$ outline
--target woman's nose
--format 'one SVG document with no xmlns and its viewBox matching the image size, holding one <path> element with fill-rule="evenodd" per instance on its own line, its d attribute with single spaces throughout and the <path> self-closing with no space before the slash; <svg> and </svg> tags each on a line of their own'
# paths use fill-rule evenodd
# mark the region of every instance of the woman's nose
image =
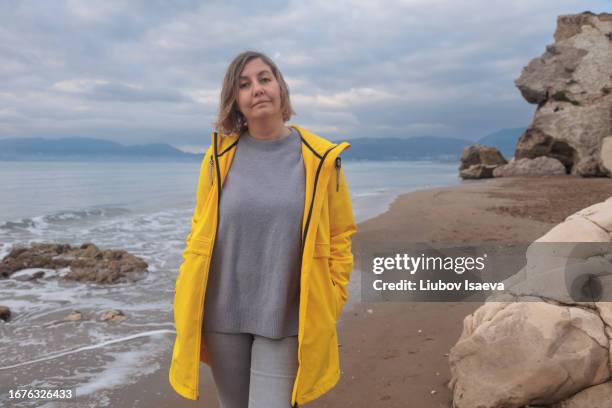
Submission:
<svg viewBox="0 0 612 408">
<path fill-rule="evenodd" d="M 257 82 L 252 86 L 254 96 L 258 95 L 262 93 L 263 93 L 263 91 L 262 86 L 258 83 Z"/>
</svg>

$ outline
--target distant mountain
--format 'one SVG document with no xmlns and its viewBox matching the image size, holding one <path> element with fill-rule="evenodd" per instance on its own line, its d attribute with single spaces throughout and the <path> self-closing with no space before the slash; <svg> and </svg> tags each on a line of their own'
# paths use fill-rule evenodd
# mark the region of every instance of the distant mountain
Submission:
<svg viewBox="0 0 612 408">
<path fill-rule="evenodd" d="M 469 140 L 445 137 L 428 137 L 396 138 L 360 138 L 349 140 L 351 148 L 343 153 L 342 157 L 351 160 L 380 160 L 384 161 L 397 160 L 429 160 L 456 161 L 460 158 L 463 148 L 475 142 Z"/>
<path fill-rule="evenodd" d="M 514 155 L 517 141 L 526 128 L 510 128 L 506 129 L 503 129 L 483 137 L 477 141 L 477 143 L 495 147 L 501 152 L 506 159 L 511 159 Z"/>
<path fill-rule="evenodd" d="M 117 161 L 201 161 L 202 154 L 186 153 L 167 144 L 151 144 L 126 146 L 115 142 L 99 139 L 79 138 L 46 139 L 42 138 L 14 138 L 10 139 L 0 139 L 0 160 L 49 160 L 80 161 L 84 160 Z M 446 137 L 437 137 L 429 136 L 406 138 L 359 138 L 350 140 L 352 147 L 343 154 L 343 158 L 350 160 L 377 160 L 381 161 L 400 160 L 421 160 L 458 161 L 464 148 L 477 142 L 498 148 L 507 159 L 513 157 L 516 141 L 525 128 L 503 129 L 482 138 L 475 142 L 471 140 Z"/>
<path fill-rule="evenodd" d="M 513 157 L 517 141 L 526 128 L 509 128 L 500 130 L 483 137 L 476 141 L 464 139 L 444 137 L 434 137 L 390 138 L 362 138 L 350 140 L 352 147 L 343 154 L 346 159 L 365 160 L 431 160 L 456 161 L 460 159 L 462 150 L 466 147 L 477 143 L 495 147 L 501 151 L 505 158 L 509 159 Z"/>
<path fill-rule="evenodd" d="M 20 161 L 27 160 L 57 160 L 76 161 L 87 160 L 120 161 L 132 160 L 141 161 L 200 161 L 203 155 L 184 152 L 166 144 L 153 144 L 126 146 L 115 142 L 99 139 L 73 137 L 75 138 L 48 139 L 40 138 L 20 138 L 0 139 L 0 160 Z"/>
</svg>

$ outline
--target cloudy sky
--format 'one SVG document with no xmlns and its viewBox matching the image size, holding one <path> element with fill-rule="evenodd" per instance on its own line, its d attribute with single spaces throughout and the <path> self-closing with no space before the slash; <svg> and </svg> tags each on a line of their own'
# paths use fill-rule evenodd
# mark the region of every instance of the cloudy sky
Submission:
<svg viewBox="0 0 612 408">
<path fill-rule="evenodd" d="M 218 96 L 226 67 L 234 56 L 247 49 L 259 50 L 274 58 L 288 82 L 296 116 L 289 122 L 302 125 L 330 139 L 391 136 L 404 137 L 432 135 L 475 139 L 502 128 L 527 126 L 535 108 L 523 100 L 513 82 L 527 63 L 544 52 L 546 44 L 552 43 L 558 14 L 612 11 L 612 0 L 511 0 L 496 2 L 482 0 L 310 1 L 149 1 L 0 1 L 0 138 L 81 136 L 103 138 L 127 144 L 165 142 L 187 150 L 202 150 L 207 144 L 217 110 Z"/>
</svg>

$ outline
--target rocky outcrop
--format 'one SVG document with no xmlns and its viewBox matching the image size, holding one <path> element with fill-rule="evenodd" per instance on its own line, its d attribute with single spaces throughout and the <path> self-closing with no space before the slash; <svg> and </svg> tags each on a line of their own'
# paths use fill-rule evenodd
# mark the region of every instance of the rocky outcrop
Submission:
<svg viewBox="0 0 612 408">
<path fill-rule="evenodd" d="M 513 159 L 507 164 L 498 167 L 493 170 L 493 176 L 498 177 L 536 176 L 545 176 L 564 175 L 566 174 L 565 169 L 562 163 L 556 159 L 549 157 L 541 156 L 534 159 Z"/>
<path fill-rule="evenodd" d="M 487 408 L 518 408 L 528 405 L 547 406 L 557 408 L 588 408 L 610 406 L 612 390 L 612 198 L 584 209 L 572 215 L 530 245 L 526 252 L 526 266 L 504 282 L 507 292 L 490 297 L 484 305 L 465 318 L 461 337 L 448 355 L 452 377 L 450 383 L 456 408 L 478 407 Z"/>
<path fill-rule="evenodd" d="M 4 258 L 0 262 L 0 278 L 7 278 L 19 270 L 35 268 L 62 270 L 67 271 L 59 276 L 63 279 L 83 282 L 106 283 L 115 283 L 125 281 L 131 281 L 139 279 L 146 273 L 148 265 L 145 261 L 123 250 L 101 250 L 92 243 L 88 243 L 75 248 L 67 244 L 33 244 L 29 247 L 16 247 Z M 28 278 L 36 279 L 42 277 L 38 271 Z"/>
<path fill-rule="evenodd" d="M 598 15 L 588 12 L 576 15 L 558 16 L 555 43 L 546 47 L 546 53 L 528 63 L 515 83 L 526 100 L 538 106 L 532 122 L 518 141 L 515 156 L 516 160 L 544 156 L 557 159 L 564 165 L 566 172 L 583 176 L 610 176 L 612 168 L 612 139 L 612 51 L 612 14 L 604 13 Z"/>
<path fill-rule="evenodd" d="M 461 157 L 461 163 L 459 168 L 460 176 L 464 179 L 471 179 L 488 178 L 493 177 L 493 170 L 498 166 L 508 163 L 498 149 L 480 144 L 476 144 L 466 147 L 463 151 Z"/>
</svg>

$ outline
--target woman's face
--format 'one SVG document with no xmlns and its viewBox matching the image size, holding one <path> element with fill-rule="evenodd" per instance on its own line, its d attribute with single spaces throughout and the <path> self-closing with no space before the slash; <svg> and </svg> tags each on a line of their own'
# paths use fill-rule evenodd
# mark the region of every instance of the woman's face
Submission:
<svg viewBox="0 0 612 408">
<path fill-rule="evenodd" d="M 263 119 L 273 118 L 280 115 L 282 121 L 280 90 L 280 86 L 272 72 L 271 68 L 258 57 L 248 62 L 241 73 L 239 78 L 237 103 L 239 109 L 246 118 L 247 123 Z"/>
</svg>

